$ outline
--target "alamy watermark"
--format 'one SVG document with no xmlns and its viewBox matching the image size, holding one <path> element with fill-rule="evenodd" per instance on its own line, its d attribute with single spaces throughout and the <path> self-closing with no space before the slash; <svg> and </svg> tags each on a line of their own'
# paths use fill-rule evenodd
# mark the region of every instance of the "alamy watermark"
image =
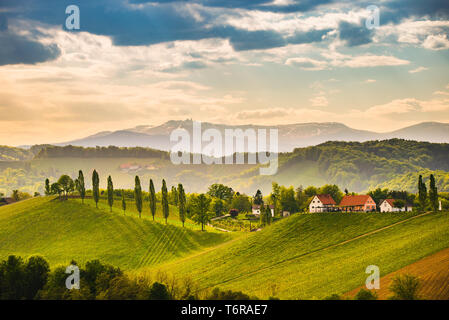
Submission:
<svg viewBox="0 0 449 320">
<path fill-rule="evenodd" d="M 266 167 L 260 167 L 260 175 L 272 175 L 276 174 L 278 167 L 278 129 L 260 129 L 256 130 L 251 128 L 247 129 L 224 129 L 224 133 L 218 129 L 212 128 L 206 129 L 202 133 L 201 122 L 193 121 L 192 130 L 192 134 L 185 129 L 178 128 L 171 133 L 170 138 L 171 143 L 177 143 L 171 148 L 170 157 L 172 163 L 177 165 L 182 164 L 256 164 L 269 165 Z"/>
<path fill-rule="evenodd" d="M 369 275 L 366 280 L 365 282 L 366 288 L 370 290 L 375 289 L 380 289 L 380 270 L 378 266 L 374 265 L 371 265 L 366 268 L 365 273 Z"/>
<path fill-rule="evenodd" d="M 369 12 L 369 14 L 365 22 L 365 24 L 366 28 L 370 30 L 379 28 L 380 24 L 380 8 L 375 5 L 371 5 L 366 8 Z"/>
<path fill-rule="evenodd" d="M 66 268 L 65 273 L 70 274 L 66 279 L 66 283 L 65 281 L 66 288 L 70 290 L 75 289 L 79 290 L 80 288 L 80 271 L 78 266 L 74 265 L 71 265 Z"/>
</svg>

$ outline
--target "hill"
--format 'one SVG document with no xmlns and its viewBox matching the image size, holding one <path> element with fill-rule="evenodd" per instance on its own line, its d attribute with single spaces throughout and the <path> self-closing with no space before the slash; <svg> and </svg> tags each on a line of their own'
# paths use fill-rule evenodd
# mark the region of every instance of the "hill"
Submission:
<svg viewBox="0 0 449 320">
<path fill-rule="evenodd" d="M 400 190 L 416 191 L 417 174 L 423 174 L 426 178 L 432 173 L 436 174 L 438 191 L 449 192 L 449 144 L 421 142 L 397 139 L 361 142 L 328 142 L 315 146 L 296 149 L 292 152 L 279 154 L 279 166 L 277 174 L 272 176 L 261 176 L 259 170 L 260 166 L 252 164 L 236 165 L 174 165 L 170 160 L 167 152 L 144 148 L 127 148 L 109 147 L 87 148 L 70 146 L 62 147 L 43 147 L 34 159 L 29 161 L 0 161 L 0 192 L 10 194 L 12 189 L 19 189 L 33 193 L 37 191 L 42 193 L 45 178 L 55 181 L 62 174 L 66 173 L 75 178 L 80 169 L 89 177 L 94 168 L 99 171 L 102 188 L 106 186 L 106 176 L 112 175 L 114 183 L 122 188 L 133 188 L 134 175 L 139 175 L 146 185 L 151 177 L 156 183 L 156 189 L 160 188 L 160 181 L 165 178 L 169 186 L 183 183 L 187 192 L 205 192 L 210 184 L 221 183 L 231 186 L 235 190 L 252 194 L 259 188 L 265 195 L 271 191 L 271 185 L 274 180 L 282 185 L 307 186 L 312 185 L 319 186 L 327 183 L 336 184 L 343 190 L 347 188 L 350 192 L 365 192 L 379 187 Z M 86 179 L 87 186 L 90 187 L 90 177 Z"/>
<path fill-rule="evenodd" d="M 12 254 L 27 257 L 33 255 L 41 255 L 53 265 L 68 265 L 72 259 L 80 263 L 84 263 L 89 260 L 97 259 L 125 269 L 129 269 L 156 264 L 182 257 L 206 248 L 220 244 L 231 239 L 231 235 L 217 232 L 201 232 L 198 227 L 188 223 L 185 228 L 180 227 L 174 212 L 168 225 L 152 221 L 144 215 L 142 219 L 137 218 L 132 203 L 127 204 L 129 209 L 126 216 L 117 207 L 112 214 L 104 204 L 97 210 L 91 200 L 82 205 L 78 200 L 61 201 L 46 197 L 41 197 L 19 202 L 11 205 L 0 207 L 0 260 Z"/>
<path fill-rule="evenodd" d="M 317 123 L 301 123 L 282 125 L 265 126 L 248 124 L 244 125 L 238 125 L 220 124 L 204 122 L 201 130 L 216 129 L 224 135 L 224 129 L 255 129 L 277 129 L 279 133 L 279 152 L 291 152 L 294 148 L 318 145 L 327 141 L 355 141 L 362 142 L 372 140 L 378 140 L 396 138 L 411 140 L 434 142 L 449 142 L 449 123 L 425 122 L 388 133 L 380 133 L 354 129 L 340 123 L 331 122 Z M 169 139 L 171 132 L 178 128 L 186 129 L 192 136 L 192 120 L 172 120 L 157 126 L 139 126 L 132 128 L 110 132 L 102 132 L 83 138 L 71 141 L 53 144 L 58 146 L 71 145 L 89 147 L 114 145 L 120 147 L 133 147 L 137 146 L 146 147 L 169 151 L 173 145 Z"/>
<path fill-rule="evenodd" d="M 215 250 L 169 263 L 149 270 L 160 270 L 188 276 L 201 283 L 203 289 L 217 287 L 224 289 L 240 290 L 264 298 L 274 295 L 283 299 L 321 299 L 334 293 L 341 294 L 364 284 L 367 276 L 365 272 L 366 267 L 373 264 L 379 266 L 381 275 L 390 273 L 449 246 L 449 239 L 445 236 L 449 230 L 447 213 L 414 217 L 404 214 L 328 214 L 298 215 L 292 216 L 259 232 L 233 242 Z"/>
</svg>

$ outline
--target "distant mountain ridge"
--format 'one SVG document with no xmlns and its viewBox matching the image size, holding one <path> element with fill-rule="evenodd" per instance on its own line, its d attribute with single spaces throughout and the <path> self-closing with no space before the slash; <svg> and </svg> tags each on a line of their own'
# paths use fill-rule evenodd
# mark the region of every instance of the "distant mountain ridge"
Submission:
<svg viewBox="0 0 449 320">
<path fill-rule="evenodd" d="M 251 125 L 230 125 L 202 122 L 202 131 L 212 128 L 216 129 L 223 133 L 225 129 L 279 129 L 279 152 L 290 152 L 295 148 L 318 145 L 327 141 L 352 141 L 361 142 L 373 140 L 381 140 L 395 138 L 440 143 L 449 143 L 449 123 L 425 122 L 386 133 L 380 133 L 364 130 L 353 129 L 341 123 L 332 122 L 318 123 L 303 123 L 271 126 Z M 174 144 L 169 139 L 172 131 L 179 128 L 186 129 L 192 136 L 192 120 L 171 120 L 159 126 L 143 125 L 123 130 L 102 132 L 80 139 L 53 144 L 59 146 L 70 145 L 88 147 L 102 146 L 135 147 L 148 147 L 165 151 L 169 151 Z"/>
</svg>

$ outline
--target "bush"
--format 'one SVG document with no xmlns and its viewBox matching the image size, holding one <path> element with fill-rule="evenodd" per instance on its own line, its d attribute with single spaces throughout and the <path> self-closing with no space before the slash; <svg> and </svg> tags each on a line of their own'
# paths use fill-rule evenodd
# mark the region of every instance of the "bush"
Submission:
<svg viewBox="0 0 449 320">
<path fill-rule="evenodd" d="M 230 291 L 232 290 L 223 291 L 218 288 L 215 288 L 210 295 L 207 296 L 206 300 L 251 300 L 251 298 L 247 295 L 239 291 Z M 253 299 L 258 301 L 258 299 L 254 297 Z"/>
<path fill-rule="evenodd" d="M 357 294 L 355 297 L 355 300 L 377 300 L 377 293 L 373 291 L 372 291 L 362 288 Z"/>
<path fill-rule="evenodd" d="M 342 300 L 340 296 L 341 295 L 336 294 L 332 294 L 332 295 L 325 297 L 324 300 Z"/>
<path fill-rule="evenodd" d="M 158 282 L 155 282 L 152 286 L 149 291 L 148 299 L 151 300 L 170 300 L 171 298 L 166 286 Z"/>
<path fill-rule="evenodd" d="M 390 299 L 395 300 L 419 300 L 418 292 L 420 285 L 420 280 L 415 276 L 406 274 L 404 275 L 397 275 L 393 280 L 389 288 L 393 295 Z"/>
</svg>

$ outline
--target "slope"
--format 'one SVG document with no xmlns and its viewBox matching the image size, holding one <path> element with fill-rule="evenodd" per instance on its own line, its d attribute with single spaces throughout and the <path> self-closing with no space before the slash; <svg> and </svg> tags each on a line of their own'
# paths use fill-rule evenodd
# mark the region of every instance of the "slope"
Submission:
<svg viewBox="0 0 449 320">
<path fill-rule="evenodd" d="M 72 200 L 66 201 L 52 200 L 48 197 L 41 197 L 20 202 L 0 208 L 0 259 L 12 254 L 27 257 L 31 255 L 42 255 L 53 265 L 66 265 L 73 259 L 80 263 L 93 259 L 99 259 L 103 261 L 125 269 L 129 269 L 157 264 L 187 255 L 202 249 L 220 244 L 231 239 L 232 235 L 215 232 L 202 232 L 189 227 L 183 228 L 151 221 L 147 218 L 139 219 L 134 216 L 124 216 L 117 208 L 110 214 L 108 209 L 96 208 L 92 205 L 82 204 L 78 201 Z"/>
<path fill-rule="evenodd" d="M 449 247 L 449 239 L 446 235 L 449 230 L 448 218 L 446 214 L 431 214 L 410 219 L 410 214 L 331 214 L 297 215 L 286 219 L 258 233 L 202 255 L 163 265 L 155 269 L 189 276 L 201 283 L 203 288 L 221 287 L 225 289 L 240 290 L 264 298 L 274 294 L 283 299 L 304 299 L 323 298 L 334 293 L 343 293 L 364 283 L 367 276 L 365 272 L 366 267 L 373 264 L 379 266 L 382 276 L 444 248 Z M 402 224 L 394 224 L 405 220 Z M 383 227 L 393 225 L 387 229 Z"/>
</svg>

